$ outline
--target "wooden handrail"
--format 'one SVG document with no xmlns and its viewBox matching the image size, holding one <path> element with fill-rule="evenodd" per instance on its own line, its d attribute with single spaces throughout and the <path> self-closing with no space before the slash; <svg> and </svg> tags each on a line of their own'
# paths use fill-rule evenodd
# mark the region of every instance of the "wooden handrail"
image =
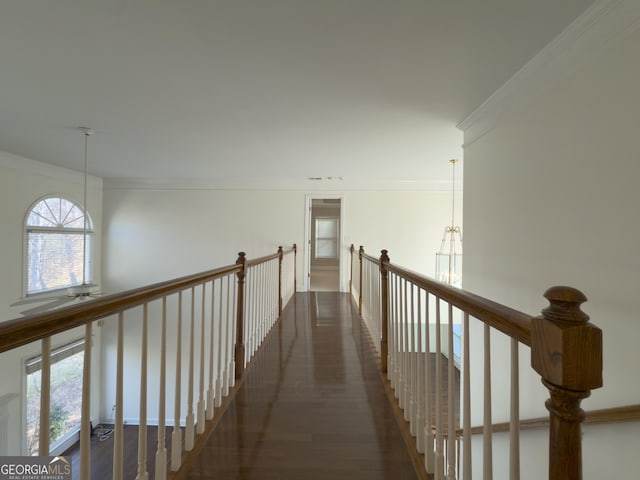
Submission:
<svg viewBox="0 0 640 480">
<path fill-rule="evenodd" d="M 91 301 L 50 311 L 13 319 L 0 323 L 0 353 L 13 349 L 86 324 L 141 305 L 154 300 L 229 274 L 237 273 L 242 269 L 240 265 L 234 264 L 146 286 L 96 298 Z M 255 259 L 247 260 L 247 266 L 253 266 L 277 258 L 279 254 L 275 253 Z M 294 247 L 283 251 L 284 255 L 295 251 Z"/>
<path fill-rule="evenodd" d="M 363 248 L 362 253 L 362 258 L 367 260 L 379 266 L 380 264 L 380 259 L 372 256 L 365 253 Z"/>
<path fill-rule="evenodd" d="M 246 267 L 256 266 L 254 265 L 265 263 L 271 260 L 278 259 L 280 256 L 280 249 L 276 253 L 263 256 L 258 258 L 252 259 L 246 259 Z M 290 248 L 282 250 L 282 256 L 295 252 L 295 245 Z M 283 248 L 282 246 L 278 248 Z"/>
<path fill-rule="evenodd" d="M 420 287 L 428 291 L 437 297 L 470 314 L 470 315 L 526 345 L 531 346 L 531 322 L 534 317 L 467 291 L 449 286 L 411 270 L 389 263 L 387 267 L 388 271 L 399 275 Z"/>
<path fill-rule="evenodd" d="M 236 265 L 227 266 L 154 284 L 147 286 L 97 298 L 91 301 L 51 311 L 18 318 L 0 323 L 0 353 L 100 319 L 141 305 L 145 303 L 208 281 L 239 271 L 240 267 Z"/>
</svg>

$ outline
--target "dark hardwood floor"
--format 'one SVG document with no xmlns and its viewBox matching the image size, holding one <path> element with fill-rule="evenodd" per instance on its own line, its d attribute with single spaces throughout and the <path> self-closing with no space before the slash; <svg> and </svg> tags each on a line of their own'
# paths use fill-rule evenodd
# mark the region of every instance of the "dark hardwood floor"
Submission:
<svg viewBox="0 0 640 480">
<path fill-rule="evenodd" d="M 417 477 L 393 411 L 389 404 L 377 367 L 374 350 L 348 295 L 331 292 L 297 294 L 296 302 L 286 309 L 282 319 L 258 356 L 243 385 L 198 455 L 186 470 L 183 479 L 219 478 L 224 479 L 350 479 L 413 479 Z"/>
<path fill-rule="evenodd" d="M 187 479 L 308 479 L 389 479 L 398 480 L 420 478 L 415 471 L 416 454 L 412 458 L 406 445 L 408 426 L 400 419 L 403 413 L 389 403 L 389 384 L 382 379 L 373 345 L 348 295 L 334 292 L 298 293 L 256 356 L 245 378 L 207 439 L 198 443 L 188 462 L 175 477 Z M 92 480 L 112 478 L 113 436 L 102 441 L 96 435 L 92 439 Z M 125 425 L 124 478 L 134 479 L 137 471 L 137 426 Z M 153 479 L 157 429 L 148 426 L 148 477 Z M 79 472 L 77 447 L 65 453 L 72 457 L 74 472 Z M 166 428 L 169 440 L 172 428 Z M 459 377 L 455 385 L 459 392 Z"/>
<path fill-rule="evenodd" d="M 100 425 L 91 439 L 91 480 L 113 479 L 113 434 L 103 434 L 112 427 L 107 424 L 100 432 Z M 123 478 L 128 479 L 134 479 L 137 473 L 138 465 L 138 425 L 124 425 L 123 471 Z M 157 445 L 157 426 L 147 426 L 147 468 L 150 480 L 154 478 L 156 449 Z M 71 457 L 73 480 L 80 479 L 80 470 L 79 443 L 65 451 L 62 455 Z M 168 458 L 170 458 L 170 449 L 171 445 L 170 438 L 173 427 L 167 427 L 166 436 L 169 440 L 166 444 Z"/>
</svg>

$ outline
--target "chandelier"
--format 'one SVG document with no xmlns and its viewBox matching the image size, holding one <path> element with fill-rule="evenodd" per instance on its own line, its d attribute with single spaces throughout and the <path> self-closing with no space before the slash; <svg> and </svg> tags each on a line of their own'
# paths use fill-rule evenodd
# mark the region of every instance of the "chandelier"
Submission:
<svg viewBox="0 0 640 480">
<path fill-rule="evenodd" d="M 453 171 L 452 178 L 452 199 L 451 222 L 449 226 L 445 227 L 439 251 L 436 254 L 436 279 L 441 282 L 460 288 L 462 284 L 462 237 L 461 228 L 455 225 L 455 167 L 459 160 L 453 159 L 449 161 L 451 162 Z"/>
</svg>

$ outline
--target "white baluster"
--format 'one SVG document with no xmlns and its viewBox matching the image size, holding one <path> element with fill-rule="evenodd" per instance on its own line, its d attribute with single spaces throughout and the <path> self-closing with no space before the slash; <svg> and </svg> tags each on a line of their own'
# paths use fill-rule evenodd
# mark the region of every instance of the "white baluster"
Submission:
<svg viewBox="0 0 640 480">
<path fill-rule="evenodd" d="M 90 480 L 91 476 L 91 470 L 90 466 L 91 458 L 90 454 L 91 446 L 90 442 L 91 436 L 91 367 L 92 345 L 92 323 L 88 323 L 85 327 L 85 340 L 83 364 L 82 404 L 81 409 L 80 454 L 80 475 L 83 480 Z"/>
<path fill-rule="evenodd" d="M 271 296 L 269 293 L 269 276 L 270 268 L 274 261 L 269 261 L 265 266 L 265 273 L 263 281 L 263 286 L 262 290 L 264 297 L 263 301 L 264 307 L 264 325 L 260 341 L 258 346 L 260 346 L 266 335 L 269 329 L 270 310 L 271 304 Z"/>
<path fill-rule="evenodd" d="M 244 365 L 246 366 L 251 349 L 252 328 L 253 322 L 253 313 L 254 303 L 252 300 L 254 267 L 248 267 L 246 271 L 245 284 L 245 309 L 246 317 L 244 318 L 243 343 L 245 346 L 245 355 L 243 361 Z"/>
<path fill-rule="evenodd" d="M 471 433 L 471 405 L 470 382 L 470 348 L 469 313 L 464 313 L 464 335 L 463 339 L 464 343 L 463 352 L 463 368 L 464 378 L 463 383 L 463 416 L 464 420 L 463 435 L 463 464 L 464 480 L 471 480 L 472 476 L 472 472 L 471 468 L 472 464 Z"/>
<path fill-rule="evenodd" d="M 483 478 L 488 479 L 493 479 L 492 473 L 493 471 L 492 464 L 492 426 L 491 403 L 491 366 L 490 343 L 490 328 L 488 324 L 484 324 L 484 405 L 483 428 Z"/>
<path fill-rule="evenodd" d="M 436 330 L 435 328 L 436 342 L 435 373 L 436 377 L 435 399 L 436 429 L 436 443 L 435 466 L 435 480 L 442 480 L 444 477 L 444 449 L 442 399 L 442 364 L 441 335 L 441 319 L 440 298 L 436 297 Z"/>
<path fill-rule="evenodd" d="M 271 299 L 270 290 L 271 283 L 269 280 L 269 276 L 273 263 L 273 259 L 265 265 L 265 273 L 263 283 L 262 291 L 264 295 L 262 302 L 264 305 L 264 329 L 262 333 L 262 337 L 260 340 L 260 346 L 262 343 L 267 336 L 267 333 L 270 329 L 271 321 Z"/>
<path fill-rule="evenodd" d="M 370 283 L 369 276 L 369 264 L 367 260 L 363 259 L 363 318 L 367 329 L 369 332 L 370 328 L 369 322 L 370 320 L 369 290 Z"/>
<path fill-rule="evenodd" d="M 190 451 L 193 449 L 195 441 L 195 418 L 193 405 L 194 401 L 193 395 L 194 381 L 194 353 L 195 331 L 195 289 L 193 286 L 191 290 L 190 315 L 190 330 L 189 351 L 188 384 L 187 395 L 188 399 L 187 402 L 188 410 L 186 419 L 185 442 L 185 450 Z"/>
<path fill-rule="evenodd" d="M 279 265 L 278 261 L 272 261 L 272 274 L 273 280 L 271 283 L 272 288 L 271 299 L 272 308 L 271 309 L 271 321 L 270 326 L 273 327 L 278 318 L 278 312 L 279 296 L 278 292 L 279 278 L 279 273 L 278 271 Z"/>
<path fill-rule="evenodd" d="M 39 434 L 39 456 L 48 456 L 50 452 L 50 394 L 51 356 L 51 338 L 47 337 L 41 341 L 42 349 L 41 377 L 40 398 L 40 411 Z"/>
<path fill-rule="evenodd" d="M 256 303 L 259 309 L 258 326 L 256 334 L 256 340 L 254 345 L 253 354 L 255 354 L 262 340 L 265 328 L 266 320 L 266 296 L 264 293 L 264 289 L 266 281 L 266 264 L 259 264 L 258 288 L 256 290 Z"/>
<path fill-rule="evenodd" d="M 274 261 L 272 264 L 272 269 L 273 281 L 271 282 L 272 288 L 271 301 L 272 305 L 271 314 L 271 329 L 278 318 L 278 305 L 279 301 L 278 294 L 278 281 L 279 277 L 278 272 L 278 263 Z"/>
<path fill-rule="evenodd" d="M 395 370 L 394 374 L 395 378 L 394 394 L 399 403 L 400 401 L 400 392 L 402 391 L 401 370 L 402 365 L 401 352 L 402 337 L 401 320 L 401 316 L 400 311 L 401 307 L 400 284 L 400 278 L 396 275 L 394 279 L 395 300 L 394 303 L 395 329 Z"/>
<path fill-rule="evenodd" d="M 374 279 L 375 293 L 375 303 L 376 321 L 377 339 L 376 344 L 381 354 L 381 350 L 382 330 L 383 330 L 382 323 L 381 298 L 381 281 L 379 269 L 378 267 L 375 271 Z"/>
<path fill-rule="evenodd" d="M 113 478 L 115 480 L 122 480 L 123 478 L 123 389 L 123 369 L 124 363 L 123 359 L 124 343 L 124 315 L 121 311 L 118 316 L 117 342 L 116 363 L 116 386 L 115 407 L 114 430 Z"/>
<path fill-rule="evenodd" d="M 155 459 L 155 476 L 156 480 L 165 480 L 167 472 L 166 426 L 165 416 L 166 418 L 166 334 L 167 312 L 167 300 L 165 296 L 162 298 L 161 331 L 160 360 L 159 395 L 159 404 L 158 408 L 159 412 L 158 419 L 158 441 Z"/>
<path fill-rule="evenodd" d="M 181 410 L 181 378 L 182 338 L 182 300 L 183 294 L 180 290 L 178 297 L 178 312 L 177 321 L 176 344 L 176 358 L 175 381 L 174 421 L 174 426 L 172 432 L 171 461 L 171 470 L 176 471 L 180 468 L 182 456 L 182 433 L 180 420 Z"/>
<path fill-rule="evenodd" d="M 519 480 L 520 476 L 520 460 L 519 425 L 520 421 L 519 410 L 519 342 L 512 338 L 511 341 L 511 387 L 510 410 L 510 480 Z"/>
<path fill-rule="evenodd" d="M 411 359 L 410 394 L 410 434 L 415 437 L 417 432 L 417 401 L 416 397 L 417 381 L 417 362 L 418 354 L 416 350 L 416 335 L 415 300 L 415 289 L 413 283 L 410 283 L 411 293 L 410 297 L 411 309 L 411 333 L 410 338 L 411 346 L 410 361 Z"/>
<path fill-rule="evenodd" d="M 259 343 L 263 324 L 264 322 L 264 305 L 263 298 L 261 298 L 261 291 L 264 280 L 264 276 L 263 272 L 264 268 L 264 264 L 260 264 L 256 266 L 256 281 L 254 291 L 255 312 L 256 312 L 255 320 L 256 320 L 254 332 L 254 343 L 248 361 L 249 362 L 256 352 L 258 343 Z"/>
<path fill-rule="evenodd" d="M 399 276 L 395 276 L 395 305 L 396 327 L 396 381 L 394 393 L 399 405 L 401 405 L 401 401 L 403 389 L 402 366 L 402 325 L 401 306 L 402 302 L 401 291 L 401 280 Z"/>
<path fill-rule="evenodd" d="M 218 371 L 216 382 L 215 407 L 220 407 L 221 405 L 223 394 L 223 383 L 225 382 L 228 375 L 227 368 L 227 362 L 226 339 L 227 331 L 225 331 L 225 335 L 223 338 L 223 315 L 222 317 L 223 309 L 223 280 L 221 277 L 220 282 L 219 304 L 218 321 L 218 329 L 219 333 L 218 338 L 218 363 L 217 367 Z M 225 355 L 224 360 L 222 356 L 223 350 Z"/>
<path fill-rule="evenodd" d="M 262 288 L 264 284 L 264 264 L 259 264 L 256 268 L 256 283 L 254 293 L 254 297 L 256 309 L 256 322 L 254 342 L 252 352 L 250 358 L 253 357 L 257 349 L 260 339 L 264 323 L 264 298 L 261 298 Z"/>
<path fill-rule="evenodd" d="M 448 366 L 448 390 L 447 401 L 448 407 L 447 434 L 448 442 L 447 446 L 448 466 L 447 480 L 456 480 L 456 423 L 455 415 L 456 411 L 455 400 L 455 376 L 454 363 L 455 359 L 454 352 L 453 306 L 449 303 L 448 308 L 448 348 L 449 353 Z"/>
<path fill-rule="evenodd" d="M 269 330 L 270 322 L 270 318 L 271 298 L 269 286 L 269 275 L 273 261 L 271 261 L 265 264 L 265 275 L 264 275 L 262 292 L 264 296 L 262 302 L 264 305 L 264 322 L 262 332 L 258 346 L 262 345 L 264 338 L 266 338 L 266 335 Z"/>
<path fill-rule="evenodd" d="M 214 374 L 215 370 L 214 363 L 215 341 L 215 320 L 215 279 L 211 283 L 211 294 L 210 325 L 209 356 L 209 386 L 207 394 L 207 401 L 206 418 L 209 420 L 213 419 L 215 408 L 215 393 Z"/>
<path fill-rule="evenodd" d="M 424 381 L 424 366 L 425 362 L 422 358 L 423 353 L 422 336 L 422 289 L 418 288 L 417 295 L 417 350 L 416 354 L 417 360 L 417 400 L 418 402 L 416 406 L 417 411 L 416 428 L 416 448 L 419 453 L 425 453 L 425 439 L 424 430 L 425 426 L 424 397 L 425 388 Z M 427 351 L 424 355 L 428 355 Z"/>
<path fill-rule="evenodd" d="M 409 297 L 407 289 L 407 280 L 404 278 L 403 283 L 404 315 L 403 313 L 404 331 L 404 349 L 403 354 L 404 376 L 405 377 L 402 407 L 404 412 L 404 421 L 410 421 L 410 393 L 411 375 L 410 348 L 409 317 L 408 301 Z"/>
<path fill-rule="evenodd" d="M 199 380 L 199 387 L 198 389 L 199 395 L 197 407 L 197 417 L 196 434 L 203 434 L 205 427 L 205 402 L 204 398 L 205 386 L 205 314 L 206 286 L 203 282 L 202 286 L 201 301 L 201 314 L 200 337 L 200 357 Z"/>
<path fill-rule="evenodd" d="M 246 300 L 246 308 L 247 318 L 245 323 L 246 327 L 244 330 L 245 357 L 244 362 L 245 367 L 249 363 L 251 356 L 253 338 L 254 338 L 255 311 L 256 305 L 253 297 L 255 288 L 255 284 L 257 280 L 256 266 L 247 269 L 247 275 L 245 283 L 245 290 L 247 291 Z"/>
<path fill-rule="evenodd" d="M 255 350 L 255 346 L 259 321 L 259 313 L 258 292 L 260 281 L 260 266 L 253 266 L 253 275 L 251 283 L 251 303 L 252 307 L 251 324 L 251 336 L 249 339 L 250 348 L 246 352 L 247 356 L 245 361 L 245 365 L 248 365 L 252 357 Z"/>
<path fill-rule="evenodd" d="M 433 474 L 435 470 L 435 460 L 432 413 L 433 409 L 431 369 L 430 334 L 429 293 L 425 291 L 425 376 L 425 434 L 425 469 L 429 474 Z"/>
<path fill-rule="evenodd" d="M 226 294 L 226 303 L 224 320 L 225 328 L 224 356 L 226 369 L 223 378 L 223 389 L 222 396 L 228 396 L 230 384 L 230 378 L 235 378 L 234 371 L 230 366 L 230 357 L 233 357 L 233 349 L 229 343 L 233 341 L 232 339 L 234 331 L 230 327 L 229 315 L 230 307 L 229 303 L 230 301 L 229 294 L 231 281 L 230 276 L 227 277 Z M 223 318 L 221 317 L 220 321 L 222 322 Z"/>
<path fill-rule="evenodd" d="M 232 280 L 232 275 L 228 276 L 227 293 L 227 304 L 230 308 L 228 306 L 228 323 L 230 331 L 226 344 L 230 352 L 228 356 L 229 368 L 228 383 L 231 388 L 235 385 L 235 356 L 233 353 L 233 345 L 235 340 L 235 336 L 237 320 L 237 282 Z M 230 284 L 232 284 L 232 293 L 229 297 Z"/>
<path fill-rule="evenodd" d="M 256 347 L 260 338 L 260 333 L 262 322 L 262 317 L 260 297 L 260 288 L 262 284 L 262 271 L 263 263 L 255 266 L 254 271 L 255 274 L 253 288 L 253 308 L 254 314 L 253 335 L 251 349 L 247 358 L 247 365 L 249 364 L 256 350 Z"/>
<path fill-rule="evenodd" d="M 140 383 L 139 427 L 138 432 L 138 464 L 136 480 L 144 480 L 148 479 L 147 464 L 146 466 L 147 456 L 147 337 L 148 315 L 148 305 L 146 302 L 143 307 L 142 339 L 141 340 L 141 360 Z"/>
<path fill-rule="evenodd" d="M 394 276 L 392 273 L 388 273 L 388 293 L 389 297 L 388 304 L 388 359 L 387 378 L 391 385 L 392 389 L 395 389 L 395 349 L 396 351 L 395 342 L 395 303 Z"/>
<path fill-rule="evenodd" d="M 376 352 L 380 354 L 381 337 L 380 320 L 380 306 L 377 295 L 379 286 L 377 282 L 379 275 L 379 269 L 375 264 L 371 262 L 371 301 L 372 323 L 375 341 Z"/>
</svg>

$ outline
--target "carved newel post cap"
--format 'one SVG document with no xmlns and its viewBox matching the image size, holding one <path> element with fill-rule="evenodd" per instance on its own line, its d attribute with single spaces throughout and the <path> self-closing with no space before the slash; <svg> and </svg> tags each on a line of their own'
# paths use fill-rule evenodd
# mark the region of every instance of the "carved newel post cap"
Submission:
<svg viewBox="0 0 640 480">
<path fill-rule="evenodd" d="M 543 295 L 549 301 L 550 306 L 542 310 L 543 317 L 548 320 L 553 321 L 561 321 L 581 324 L 588 322 L 589 316 L 580 309 L 581 304 L 587 301 L 586 296 L 580 291 L 572 287 L 560 286 L 550 287 Z"/>
<path fill-rule="evenodd" d="M 236 260 L 236 264 L 240 264 L 245 263 L 246 259 L 246 253 L 244 252 L 239 252 L 238 255 L 238 259 Z"/>
<path fill-rule="evenodd" d="M 381 251 L 381 257 L 380 257 L 382 262 L 390 262 L 390 259 L 388 255 L 388 250 L 384 249 L 382 250 Z"/>
<path fill-rule="evenodd" d="M 580 309 L 580 305 L 586 301 L 585 294 L 571 287 L 557 286 L 547 290 L 544 295 L 549 301 L 550 305 L 542 311 L 542 316 L 532 319 L 532 366 L 546 382 L 565 389 L 577 391 L 588 391 L 602 386 L 602 331 L 589 322 L 589 316 Z"/>
</svg>

